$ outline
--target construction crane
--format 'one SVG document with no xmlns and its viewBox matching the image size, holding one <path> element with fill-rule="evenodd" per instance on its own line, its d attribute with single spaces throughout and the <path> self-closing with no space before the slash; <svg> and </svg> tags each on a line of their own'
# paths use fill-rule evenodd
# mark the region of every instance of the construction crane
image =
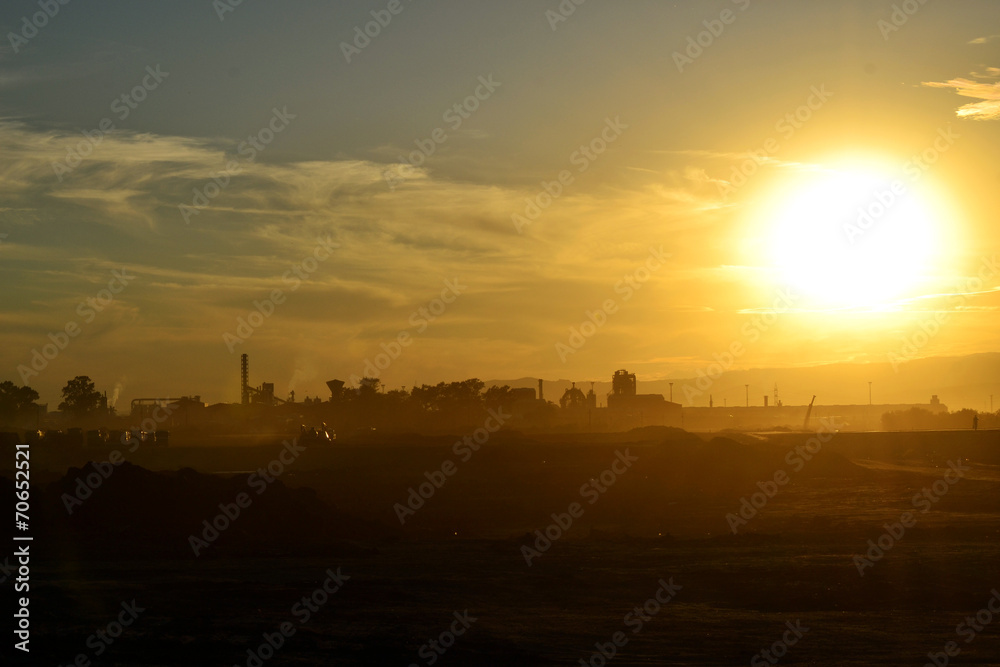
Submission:
<svg viewBox="0 0 1000 667">
<path fill-rule="evenodd" d="M 816 396 L 814 395 L 811 400 L 807 410 L 803 425 L 803 430 L 809 430 L 809 422 L 813 406 Z"/>
</svg>

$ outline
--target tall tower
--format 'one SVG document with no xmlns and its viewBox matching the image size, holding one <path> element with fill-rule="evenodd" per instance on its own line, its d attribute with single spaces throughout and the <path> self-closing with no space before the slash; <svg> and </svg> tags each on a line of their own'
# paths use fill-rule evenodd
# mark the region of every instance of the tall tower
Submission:
<svg viewBox="0 0 1000 667">
<path fill-rule="evenodd" d="M 248 354 L 241 354 L 241 403 L 247 406 L 250 402 L 249 371 Z"/>
<path fill-rule="evenodd" d="M 628 373 L 627 370 L 619 370 L 614 373 L 612 380 L 612 395 L 632 397 L 636 396 L 636 375 Z"/>
</svg>

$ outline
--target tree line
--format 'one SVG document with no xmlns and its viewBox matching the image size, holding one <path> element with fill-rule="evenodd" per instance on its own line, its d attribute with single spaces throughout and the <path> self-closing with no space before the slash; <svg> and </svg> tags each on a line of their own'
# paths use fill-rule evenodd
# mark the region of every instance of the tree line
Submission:
<svg viewBox="0 0 1000 667">
<path fill-rule="evenodd" d="M 19 386 L 11 381 L 2 381 L 0 385 L 0 425 L 10 426 L 33 425 L 40 409 L 38 404 L 39 394 L 29 386 Z M 96 390 L 94 382 L 87 376 L 77 376 L 66 383 L 62 390 L 62 400 L 57 408 L 77 418 L 86 417 L 106 409 L 102 394 Z"/>
</svg>

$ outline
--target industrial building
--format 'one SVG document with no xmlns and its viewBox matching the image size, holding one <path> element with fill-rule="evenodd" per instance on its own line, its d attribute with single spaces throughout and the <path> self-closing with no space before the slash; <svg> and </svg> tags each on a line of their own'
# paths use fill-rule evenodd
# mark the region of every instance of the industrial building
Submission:
<svg viewBox="0 0 1000 667">
<path fill-rule="evenodd" d="M 663 394 L 637 394 L 637 377 L 626 370 L 617 370 L 612 377 L 612 390 L 608 397 L 608 409 L 612 414 L 615 425 L 631 423 L 637 426 L 663 425 L 680 427 L 682 419 L 681 415 L 682 405 L 665 400 Z"/>
<path fill-rule="evenodd" d="M 256 387 L 251 386 L 249 382 L 249 359 L 248 354 L 241 354 L 241 404 L 246 405 L 255 404 L 272 406 L 289 402 L 294 402 L 294 391 L 291 393 L 288 401 L 276 397 L 274 391 L 274 384 L 265 382 Z"/>
</svg>

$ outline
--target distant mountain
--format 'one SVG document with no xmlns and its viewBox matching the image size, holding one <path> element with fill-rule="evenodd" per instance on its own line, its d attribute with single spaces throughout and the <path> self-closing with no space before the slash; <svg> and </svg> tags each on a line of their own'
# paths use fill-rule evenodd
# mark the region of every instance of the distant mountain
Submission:
<svg viewBox="0 0 1000 667">
<path fill-rule="evenodd" d="M 990 396 L 994 395 L 993 410 L 1000 410 L 1000 353 L 987 353 L 965 356 L 927 358 L 900 364 L 896 370 L 888 363 L 855 364 L 845 363 L 808 367 L 755 369 L 726 372 L 713 381 L 707 378 L 693 377 L 644 381 L 640 375 L 638 382 L 638 393 L 657 393 L 669 398 L 672 381 L 674 401 L 686 406 L 707 406 L 711 395 L 715 404 L 745 405 L 748 384 L 750 405 L 762 405 L 765 394 L 772 403 L 776 383 L 780 400 L 786 405 L 806 405 L 814 394 L 818 405 L 850 404 L 868 404 L 870 381 L 872 402 L 877 404 L 898 403 L 928 403 L 934 394 L 951 410 L 971 408 L 983 411 L 990 410 Z M 571 380 L 560 379 L 544 381 L 545 399 L 556 402 L 572 384 Z M 485 385 L 537 388 L 538 378 L 527 377 L 514 380 L 488 380 Z M 615 369 L 609 366 L 607 379 L 593 384 L 600 405 L 604 405 L 611 388 L 611 376 Z M 586 393 L 592 387 L 590 382 L 578 381 L 576 385 Z"/>
</svg>

